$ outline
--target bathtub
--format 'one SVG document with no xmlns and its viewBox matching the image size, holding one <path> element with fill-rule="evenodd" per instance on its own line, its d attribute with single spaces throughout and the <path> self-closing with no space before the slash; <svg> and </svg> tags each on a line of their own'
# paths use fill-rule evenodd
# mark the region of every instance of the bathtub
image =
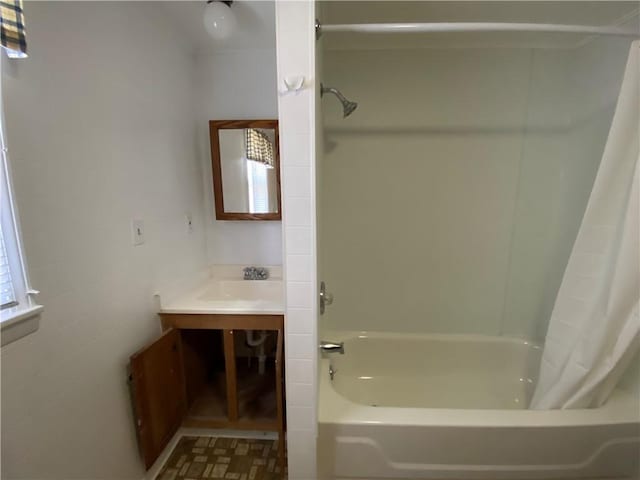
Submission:
<svg viewBox="0 0 640 480">
<path fill-rule="evenodd" d="M 345 341 L 345 355 L 330 354 L 320 360 L 318 468 L 320 479 L 503 479 L 640 478 L 640 408 L 637 395 L 617 389 L 604 407 L 596 409 L 540 411 L 526 410 L 535 385 L 541 350 L 539 346 L 522 340 L 499 337 L 455 335 L 412 335 L 351 332 L 325 332 L 324 339 Z"/>
</svg>

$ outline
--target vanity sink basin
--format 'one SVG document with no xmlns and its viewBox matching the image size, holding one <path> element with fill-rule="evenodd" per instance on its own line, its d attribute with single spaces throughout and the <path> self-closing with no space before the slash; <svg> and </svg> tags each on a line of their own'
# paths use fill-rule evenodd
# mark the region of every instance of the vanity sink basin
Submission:
<svg viewBox="0 0 640 480">
<path fill-rule="evenodd" d="M 240 278 L 222 278 L 210 277 L 177 295 L 160 297 L 160 313 L 209 314 L 284 314 L 284 297 L 282 280 L 277 277 L 267 280 L 244 280 Z"/>
<path fill-rule="evenodd" d="M 283 297 L 282 281 L 258 280 L 222 280 L 209 285 L 196 299 L 203 301 L 268 301 L 281 302 Z"/>
</svg>

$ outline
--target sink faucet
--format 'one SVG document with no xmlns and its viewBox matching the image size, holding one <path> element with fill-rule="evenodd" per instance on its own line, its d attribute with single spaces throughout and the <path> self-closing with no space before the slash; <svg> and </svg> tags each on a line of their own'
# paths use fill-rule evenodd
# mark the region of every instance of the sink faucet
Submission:
<svg viewBox="0 0 640 480">
<path fill-rule="evenodd" d="M 269 276 L 269 272 L 267 268 L 263 267 L 248 266 L 243 269 L 243 276 L 244 280 L 266 280 Z"/>
<path fill-rule="evenodd" d="M 336 353 L 344 354 L 344 342 L 335 343 L 337 342 L 332 342 L 320 341 L 320 350 L 324 353 L 333 353 L 338 352 Z"/>
</svg>

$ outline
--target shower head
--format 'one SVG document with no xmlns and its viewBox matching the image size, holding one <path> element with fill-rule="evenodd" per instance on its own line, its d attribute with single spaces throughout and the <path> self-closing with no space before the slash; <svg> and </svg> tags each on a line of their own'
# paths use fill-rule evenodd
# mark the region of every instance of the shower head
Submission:
<svg viewBox="0 0 640 480">
<path fill-rule="evenodd" d="M 351 114 L 357 108 L 358 104 L 349 100 L 338 90 L 334 88 L 330 87 L 326 87 L 321 83 L 321 98 L 326 93 L 331 93 L 335 95 L 339 99 L 342 104 L 343 108 L 343 118 L 345 118 Z"/>
<path fill-rule="evenodd" d="M 355 111 L 358 105 L 356 102 L 348 101 L 344 102 L 343 103 L 343 118 L 345 118 Z"/>
</svg>

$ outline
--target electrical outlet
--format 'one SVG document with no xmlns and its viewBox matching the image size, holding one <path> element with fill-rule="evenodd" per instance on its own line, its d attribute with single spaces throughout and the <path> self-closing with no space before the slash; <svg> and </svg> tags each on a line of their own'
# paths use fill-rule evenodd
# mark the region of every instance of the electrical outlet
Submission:
<svg viewBox="0 0 640 480">
<path fill-rule="evenodd" d="M 144 225 L 143 221 L 135 218 L 132 222 L 132 237 L 133 245 L 136 246 L 144 244 L 145 240 L 144 235 Z"/>
<path fill-rule="evenodd" d="M 185 216 L 185 219 L 187 227 L 187 231 L 189 234 L 193 233 L 194 229 L 193 220 L 191 213 L 187 213 Z"/>
</svg>

